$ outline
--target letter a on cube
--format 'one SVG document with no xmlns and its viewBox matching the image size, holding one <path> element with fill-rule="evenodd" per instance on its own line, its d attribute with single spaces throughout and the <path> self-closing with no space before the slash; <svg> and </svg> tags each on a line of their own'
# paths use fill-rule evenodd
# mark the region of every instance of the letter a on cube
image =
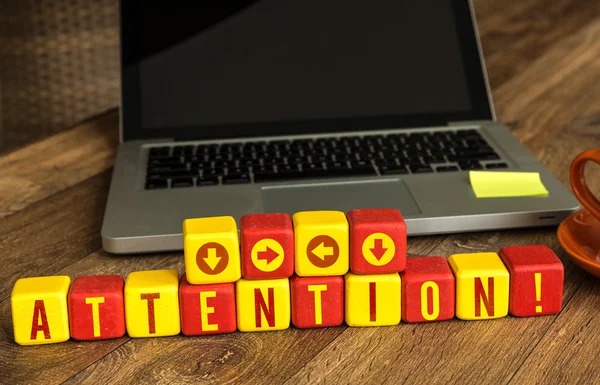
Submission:
<svg viewBox="0 0 600 385">
<path fill-rule="evenodd" d="M 234 283 L 199 285 L 192 285 L 187 281 L 185 273 L 183 274 L 180 281 L 179 299 L 181 315 L 181 325 L 182 333 L 187 336 L 228 333 L 236 331 L 236 317 Z"/>
<path fill-rule="evenodd" d="M 530 316 L 554 314 L 560 311 L 562 307 L 562 299 L 564 280 L 564 267 L 561 261 L 551 249 L 543 244 L 534 246 L 515 246 L 502 248 L 499 254 L 507 267 L 511 277 L 510 284 L 510 296 L 509 313 L 514 316 Z"/>
<path fill-rule="evenodd" d="M 292 310 L 292 323 L 299 328 L 314 328 L 321 327 L 338 326 L 342 324 L 344 319 L 344 286 L 343 277 L 339 276 L 325 277 L 301 277 L 295 276 L 290 279 Z"/>
<path fill-rule="evenodd" d="M 132 337 L 148 337 L 177 335 L 180 331 L 180 319 L 178 297 L 178 272 L 174 270 L 135 271 L 128 275 L 125 285 L 125 309 L 127 333 Z"/>
<path fill-rule="evenodd" d="M 236 282 L 236 295 L 237 317 L 238 329 L 243 332 L 264 331 L 281 330 L 289 328 L 290 322 L 290 290 L 288 277 L 283 279 L 261 280 L 251 280 L 241 279 Z"/>
<path fill-rule="evenodd" d="M 356 274 L 371 274 L 394 273 L 404 270 L 406 262 L 406 225 L 400 212 L 396 209 L 356 209 L 348 212 L 348 218 L 350 233 L 350 270 Z"/>
<path fill-rule="evenodd" d="M 124 279 L 119 275 L 103 275 L 98 276 L 87 276 L 76 278 L 73 282 L 68 296 L 69 314 L 71 336 L 77 340 L 98 340 L 122 337 L 125 333 L 125 320 L 123 292 L 124 288 Z"/>
<path fill-rule="evenodd" d="M 396 325 L 400 322 L 401 316 L 401 279 L 398 273 L 371 275 L 356 275 L 348 272 L 345 276 L 345 321 L 350 326 L 383 326 Z"/>
<path fill-rule="evenodd" d="M 456 279 L 456 317 L 465 320 L 475 320 L 501 318 L 508 314 L 509 292 L 509 272 L 496 252 L 456 254 L 449 257 L 448 261 Z"/>
<path fill-rule="evenodd" d="M 428 257 L 408 258 L 405 270 L 401 273 L 402 285 L 402 319 L 406 322 L 426 322 L 446 320 L 453 318 L 455 310 L 455 279 L 445 257 Z"/>
<path fill-rule="evenodd" d="M 21 278 L 15 284 L 11 296 L 11 307 L 15 342 L 21 345 L 31 345 L 63 342 L 70 339 L 67 300 L 67 295 L 71 279 L 67 276 L 50 276 L 45 277 Z"/>
<path fill-rule="evenodd" d="M 294 214 L 292 218 L 294 227 L 295 241 L 295 271 L 298 276 L 341 276 L 349 270 L 349 256 L 348 249 L 349 237 L 348 222 L 344 213 L 337 211 L 308 211 Z"/>
<path fill-rule="evenodd" d="M 204 284 L 236 282 L 241 276 L 241 266 L 237 226 L 233 217 L 229 216 L 223 217 L 217 217 L 190 219 L 186 219 L 183 224 L 184 248 L 185 267 L 187 279 L 191 284 Z"/>
</svg>

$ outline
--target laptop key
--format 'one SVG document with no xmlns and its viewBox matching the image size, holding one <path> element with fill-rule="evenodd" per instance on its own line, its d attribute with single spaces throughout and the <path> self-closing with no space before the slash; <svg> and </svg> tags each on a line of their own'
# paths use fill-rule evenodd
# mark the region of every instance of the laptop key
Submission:
<svg viewBox="0 0 600 385">
<path fill-rule="evenodd" d="M 433 172 L 433 170 L 429 165 L 423 164 L 413 164 L 409 166 L 409 168 L 411 172 L 416 174 L 421 173 L 428 173 Z"/>
<path fill-rule="evenodd" d="M 493 164 L 488 164 L 485 166 L 487 170 L 488 169 L 502 169 L 510 167 L 505 163 L 491 163 Z"/>
<path fill-rule="evenodd" d="M 229 174 L 225 176 L 222 177 L 223 184 L 237 184 L 250 183 L 250 175 L 247 173 L 232 173 L 234 174 Z"/>
<path fill-rule="evenodd" d="M 448 172 L 459 171 L 459 168 L 456 166 L 440 166 L 435 169 L 438 172 Z"/>
<path fill-rule="evenodd" d="M 149 173 L 147 176 L 147 179 L 164 179 L 162 178 L 193 177 L 198 176 L 198 170 L 191 170 L 183 169 L 181 170 L 173 170 Z"/>
<path fill-rule="evenodd" d="M 192 187 L 194 186 L 194 179 L 192 178 L 174 178 L 172 179 L 171 180 L 171 188 Z"/>
<path fill-rule="evenodd" d="M 384 165 L 378 166 L 379 170 L 382 175 L 407 174 L 408 174 L 408 172 L 405 166 L 401 165 L 393 164 L 386 164 L 388 165 Z"/>
<path fill-rule="evenodd" d="M 201 177 L 196 178 L 196 184 L 198 187 L 205 186 L 210 186 L 218 184 L 219 182 L 218 176 L 205 176 Z"/>
<path fill-rule="evenodd" d="M 479 170 L 483 169 L 483 166 L 478 162 L 472 162 L 466 161 L 468 162 L 463 161 L 461 162 L 459 162 L 459 166 L 461 169 L 462 170 Z"/>
</svg>

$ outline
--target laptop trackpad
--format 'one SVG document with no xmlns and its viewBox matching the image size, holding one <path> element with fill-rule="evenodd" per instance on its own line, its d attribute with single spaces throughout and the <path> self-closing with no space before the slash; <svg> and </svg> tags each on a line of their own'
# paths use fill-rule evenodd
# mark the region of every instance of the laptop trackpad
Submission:
<svg viewBox="0 0 600 385">
<path fill-rule="evenodd" d="M 404 216 L 417 215 L 421 212 L 403 181 L 397 180 L 376 180 L 374 181 L 342 182 L 333 182 L 270 186 L 262 187 L 261 192 L 264 212 L 282 212 L 292 214 L 296 212 L 314 210 L 336 210 L 344 212 L 358 208 L 397 208 Z"/>
</svg>

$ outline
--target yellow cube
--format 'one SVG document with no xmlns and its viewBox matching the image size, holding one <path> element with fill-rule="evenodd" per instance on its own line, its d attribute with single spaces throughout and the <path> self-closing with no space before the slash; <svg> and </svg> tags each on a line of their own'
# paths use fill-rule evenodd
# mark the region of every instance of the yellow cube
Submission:
<svg viewBox="0 0 600 385">
<path fill-rule="evenodd" d="M 348 272 L 345 276 L 345 321 L 350 326 L 386 326 L 399 324 L 401 319 L 401 279 L 398 273 L 372 275 L 358 275 Z"/>
<path fill-rule="evenodd" d="M 337 211 L 310 211 L 293 214 L 293 219 L 295 238 L 295 271 L 298 276 L 336 276 L 343 275 L 349 270 L 349 232 L 347 219 L 344 213 Z"/>
<path fill-rule="evenodd" d="M 134 271 L 128 275 L 125 285 L 125 313 L 127 333 L 132 337 L 148 337 L 177 335 L 180 331 L 180 319 L 178 293 L 179 286 L 178 274 L 177 270 Z"/>
<path fill-rule="evenodd" d="M 500 318 L 508 315 L 509 299 L 509 273 L 498 254 L 493 252 L 480 253 L 456 254 L 449 257 L 448 261 L 456 279 L 456 317 L 465 320 L 475 320 Z"/>
<path fill-rule="evenodd" d="M 289 328 L 291 316 L 290 293 L 289 278 L 277 279 L 255 280 L 240 279 L 236 284 L 236 297 L 237 319 L 238 329 L 243 332 L 282 330 Z"/>
<path fill-rule="evenodd" d="M 70 278 L 66 276 L 50 276 L 46 277 L 22 278 L 15 283 L 11 296 L 11 307 L 15 342 L 21 345 L 30 345 L 56 343 L 67 341 L 70 337 L 67 300 L 67 296 L 70 285 Z"/>
<path fill-rule="evenodd" d="M 194 284 L 206 284 L 234 282 L 241 278 L 241 266 L 237 225 L 233 217 L 229 216 L 217 217 L 190 219 L 185 220 L 183 224 L 184 249 L 186 276 L 189 283 Z"/>
</svg>

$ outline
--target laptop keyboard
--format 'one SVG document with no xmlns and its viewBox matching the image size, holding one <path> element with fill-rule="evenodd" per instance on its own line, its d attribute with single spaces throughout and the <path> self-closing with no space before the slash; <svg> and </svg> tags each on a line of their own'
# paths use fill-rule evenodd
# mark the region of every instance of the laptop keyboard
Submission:
<svg viewBox="0 0 600 385">
<path fill-rule="evenodd" d="M 441 131 L 417 133 L 288 140 L 280 140 L 240 143 L 185 145 L 154 147 L 149 148 L 145 189 L 153 189 L 210 186 L 221 184 L 257 183 L 319 178 L 414 174 L 486 169 L 499 169 L 509 167 L 476 130 Z"/>
</svg>

